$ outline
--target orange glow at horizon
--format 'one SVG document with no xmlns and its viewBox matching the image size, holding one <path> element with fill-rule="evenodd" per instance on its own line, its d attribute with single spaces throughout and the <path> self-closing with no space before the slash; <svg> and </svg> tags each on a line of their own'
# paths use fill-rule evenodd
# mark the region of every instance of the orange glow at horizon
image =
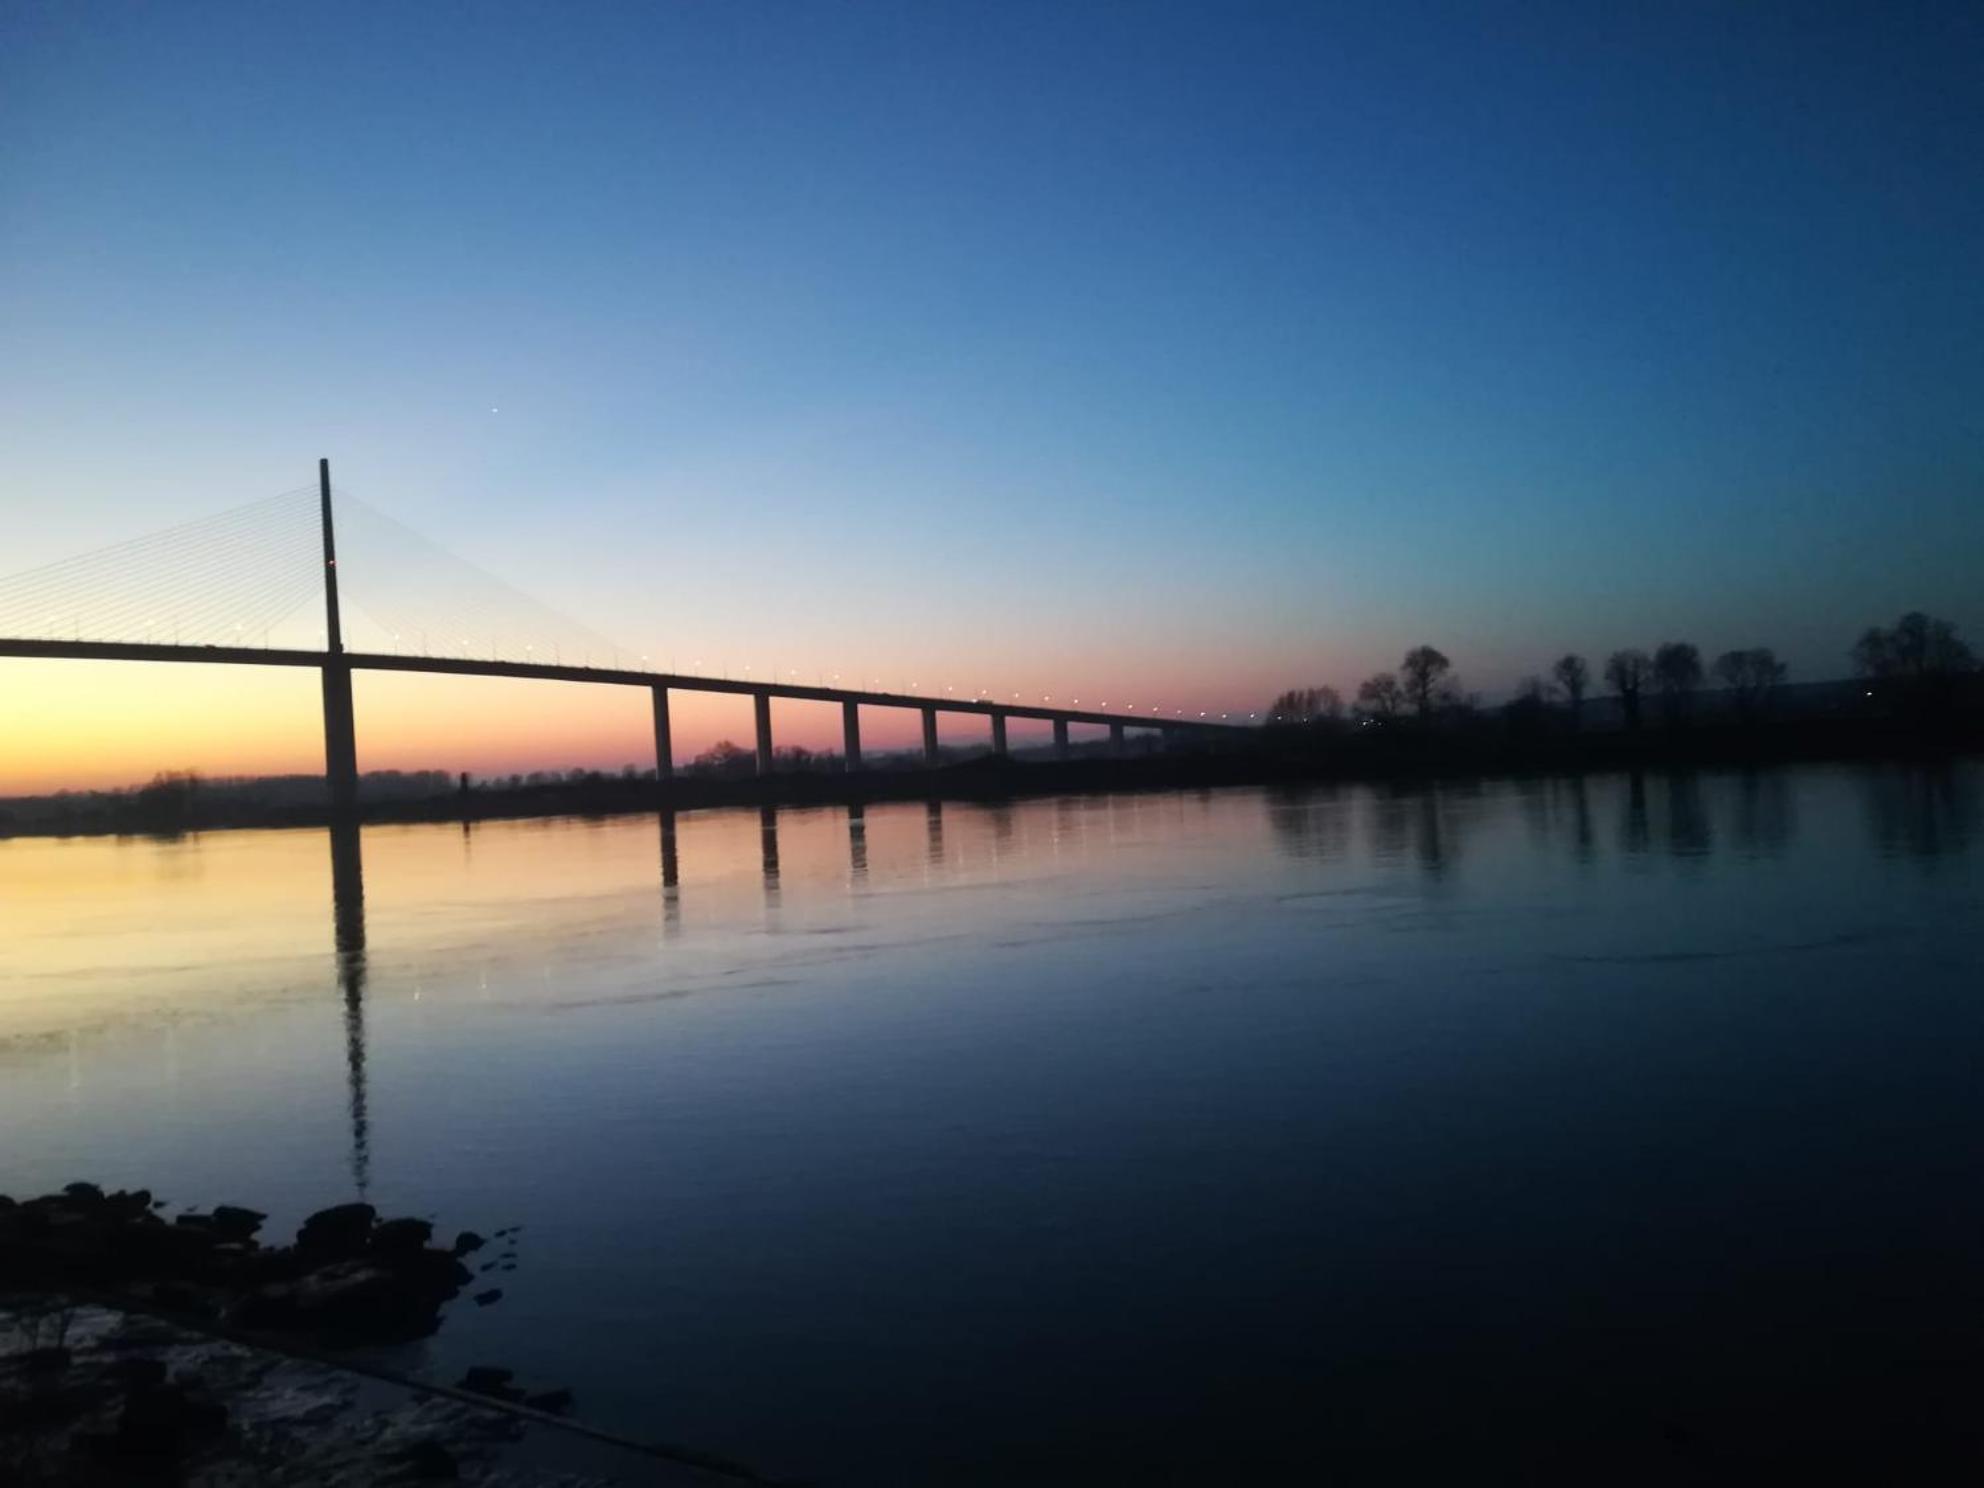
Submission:
<svg viewBox="0 0 1984 1488">
<path fill-rule="evenodd" d="M 161 770 L 194 770 L 211 777 L 323 773 L 320 685 L 316 669 L 132 662 L 0 659 L 0 695 L 8 700 L 0 730 L 0 796 L 140 785 Z M 353 677 L 360 770 L 438 770 L 484 777 L 543 769 L 653 767 L 651 703 L 644 688 L 611 685 L 361 671 Z M 723 738 L 750 747 L 754 730 L 751 701 L 745 695 L 671 691 L 672 750 L 679 766 Z M 777 745 L 839 751 L 842 741 L 839 704 L 774 699 L 773 732 Z M 860 722 L 865 753 L 920 747 L 920 716 L 911 709 L 863 707 Z M 979 743 L 988 737 L 985 720 L 968 715 L 940 715 L 940 736 L 946 744 Z M 1048 725 L 1012 720 L 1008 738 L 1016 745 L 1049 737 Z"/>
</svg>

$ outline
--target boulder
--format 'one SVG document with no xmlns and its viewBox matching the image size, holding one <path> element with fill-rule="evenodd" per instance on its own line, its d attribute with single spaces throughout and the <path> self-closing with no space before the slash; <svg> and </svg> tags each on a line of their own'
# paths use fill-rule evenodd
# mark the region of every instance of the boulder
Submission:
<svg viewBox="0 0 1984 1488">
<path fill-rule="evenodd" d="M 416 1253 L 425 1248 L 432 1233 L 432 1223 L 418 1218 L 399 1218 L 381 1223 L 371 1233 L 369 1247 L 373 1253 L 381 1255 L 406 1255 Z"/>
<path fill-rule="evenodd" d="M 508 1385 L 513 1377 L 513 1370 L 504 1367 L 489 1365 L 470 1366 L 457 1387 L 476 1393 L 491 1394 Z"/>
<path fill-rule="evenodd" d="M 416 1481 L 455 1481 L 460 1475 L 457 1459 L 444 1445 L 431 1439 L 426 1439 L 413 1444 L 401 1454 L 400 1460 L 408 1477 Z"/>
<path fill-rule="evenodd" d="M 347 1260 L 326 1265 L 293 1281 L 268 1284 L 238 1305 L 233 1320 L 246 1327 L 307 1333 L 344 1342 L 404 1340 L 428 1335 L 439 1325 L 438 1308 L 454 1291 L 428 1285 L 417 1275 L 369 1260 Z"/>
<path fill-rule="evenodd" d="M 153 1389 L 165 1384 L 168 1372 L 163 1359 L 139 1355 L 119 1358 L 111 1366 L 109 1372 L 112 1378 L 120 1382 L 128 1389 Z"/>
<path fill-rule="evenodd" d="M 127 1455 L 154 1460 L 176 1456 L 193 1442 L 225 1430 L 227 1409 L 217 1401 L 196 1395 L 173 1383 L 135 1387 L 128 1393 L 118 1426 L 117 1444 Z"/>
<path fill-rule="evenodd" d="M 569 1411 L 573 1403 L 573 1394 L 569 1389 L 561 1387 L 525 1396 L 524 1405 L 549 1414 L 560 1415 Z"/>
<path fill-rule="evenodd" d="M 220 1205 L 215 1208 L 210 1217 L 211 1226 L 230 1241 L 245 1241 L 252 1239 L 267 1217 L 264 1213 L 240 1206 Z"/>
<path fill-rule="evenodd" d="M 354 1202 L 321 1210 L 308 1217 L 299 1231 L 296 1243 L 297 1249 L 318 1258 L 341 1259 L 357 1256 L 365 1250 L 376 1216 L 376 1210 L 369 1204 Z"/>
</svg>

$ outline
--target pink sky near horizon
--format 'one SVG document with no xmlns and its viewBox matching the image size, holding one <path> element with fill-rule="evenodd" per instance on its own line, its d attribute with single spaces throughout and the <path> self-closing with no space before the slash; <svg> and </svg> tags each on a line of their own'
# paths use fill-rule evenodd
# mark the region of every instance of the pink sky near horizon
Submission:
<svg viewBox="0 0 1984 1488">
<path fill-rule="evenodd" d="M 0 659 L 0 693 L 10 700 L 9 721 L 0 731 L 0 795 L 38 794 L 64 789 L 110 789 L 141 783 L 160 770 L 192 769 L 213 777 L 322 772 L 323 750 L 318 673 L 310 668 Z M 360 769 L 440 770 L 486 776 L 541 769 L 651 767 L 654 763 L 650 704 L 645 690 L 628 686 L 360 671 L 353 678 Z M 748 746 L 753 738 L 752 706 L 747 695 L 674 691 L 670 697 L 674 755 L 681 764 L 723 738 Z M 776 743 L 837 751 L 841 745 L 840 709 L 831 703 L 774 700 L 773 729 Z M 920 716 L 910 709 L 863 707 L 862 742 L 868 752 L 914 748 L 920 743 Z M 940 713 L 940 738 L 949 745 L 983 742 L 989 733 L 983 717 Z M 1008 736 L 1016 746 L 1050 737 L 1049 725 L 1013 719 Z"/>
</svg>

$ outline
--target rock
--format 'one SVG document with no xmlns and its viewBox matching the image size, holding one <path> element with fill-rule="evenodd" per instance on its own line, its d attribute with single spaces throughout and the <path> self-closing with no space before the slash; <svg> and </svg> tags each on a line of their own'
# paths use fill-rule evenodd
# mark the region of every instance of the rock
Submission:
<svg viewBox="0 0 1984 1488">
<path fill-rule="evenodd" d="M 568 1411 L 573 1403 L 573 1395 L 569 1389 L 561 1387 L 525 1396 L 524 1405 L 549 1414 L 560 1415 Z"/>
<path fill-rule="evenodd" d="M 245 1207 L 230 1205 L 220 1205 L 213 1210 L 210 1220 L 213 1227 L 229 1240 L 246 1241 L 253 1237 L 267 1218 L 266 1214 Z"/>
<path fill-rule="evenodd" d="M 198 1289 L 185 1283 L 174 1281 L 160 1281 L 151 1288 L 151 1302 L 157 1307 L 167 1312 L 174 1312 L 203 1317 L 210 1309 L 210 1299 Z"/>
<path fill-rule="evenodd" d="M 308 1217 L 299 1231 L 296 1244 L 298 1250 L 320 1258 L 347 1259 L 363 1252 L 376 1218 L 376 1210 L 366 1203 L 349 1203 L 321 1210 Z"/>
<path fill-rule="evenodd" d="M 167 1367 L 162 1359 L 144 1356 L 130 1356 L 116 1360 L 109 1369 L 111 1377 L 131 1389 L 149 1389 L 164 1385 L 167 1377 Z"/>
<path fill-rule="evenodd" d="M 64 1196 L 73 1201 L 92 1204 L 101 1203 L 104 1197 L 103 1193 L 98 1185 L 87 1182 L 76 1182 L 66 1185 L 62 1191 Z"/>
<path fill-rule="evenodd" d="M 72 1362 L 71 1350 L 61 1346 L 44 1346 L 31 1349 L 18 1356 L 21 1367 L 26 1374 L 44 1377 L 66 1371 Z"/>
<path fill-rule="evenodd" d="M 504 1292 L 499 1288 L 492 1288 L 474 1295 L 473 1300 L 478 1307 L 485 1307 L 491 1305 L 502 1298 Z"/>
<path fill-rule="evenodd" d="M 487 1243 L 483 1237 L 472 1231 L 465 1230 L 457 1236 L 452 1248 L 452 1253 L 457 1259 L 481 1249 Z"/>
<path fill-rule="evenodd" d="M 127 1396 L 117 1432 L 118 1447 L 128 1454 L 153 1458 L 176 1455 L 194 1440 L 218 1434 L 226 1428 L 227 1410 L 219 1402 L 189 1393 L 178 1385 L 164 1384 L 135 1389 Z"/>
<path fill-rule="evenodd" d="M 370 1260 L 334 1262 L 293 1281 L 266 1285 L 238 1306 L 234 1319 L 244 1327 L 299 1331 L 347 1342 L 405 1340 L 430 1334 L 438 1324 L 437 1308 L 453 1291 L 422 1284 L 419 1279 Z"/>
<path fill-rule="evenodd" d="M 371 1233 L 370 1248 L 375 1254 L 387 1255 L 416 1253 L 425 1248 L 432 1232 L 432 1223 L 416 1218 L 400 1218 L 381 1223 Z"/>
<path fill-rule="evenodd" d="M 454 1455 L 438 1442 L 429 1439 L 418 1442 L 407 1448 L 399 1459 L 410 1478 L 421 1481 L 452 1481 L 459 1478 L 459 1467 Z"/>
</svg>

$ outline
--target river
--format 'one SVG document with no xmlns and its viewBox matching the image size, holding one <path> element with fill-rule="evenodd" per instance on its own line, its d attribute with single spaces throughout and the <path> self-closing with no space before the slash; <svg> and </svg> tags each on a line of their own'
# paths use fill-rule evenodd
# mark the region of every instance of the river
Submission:
<svg viewBox="0 0 1984 1488">
<path fill-rule="evenodd" d="M 1904 1407 L 1920 1441 L 1975 1396 L 1984 1232 L 1984 769 L 1967 764 L 1277 792 L 1249 790 L 1029 801 L 370 828 L 338 843 L 313 830 L 0 843 L 0 1190 L 20 1195 L 78 1178 L 272 1210 L 271 1233 L 348 1196 L 480 1231 L 523 1226 L 495 1306 L 456 1305 L 441 1333 L 397 1361 L 445 1380 L 484 1360 L 575 1391 L 584 1418 L 826 1483 L 1224 1482 L 1267 1471 L 1390 1483 L 1463 1467 L 1475 1481 L 1531 1481 L 1629 1461 L 1649 1476 L 1853 1444 Z"/>
</svg>

